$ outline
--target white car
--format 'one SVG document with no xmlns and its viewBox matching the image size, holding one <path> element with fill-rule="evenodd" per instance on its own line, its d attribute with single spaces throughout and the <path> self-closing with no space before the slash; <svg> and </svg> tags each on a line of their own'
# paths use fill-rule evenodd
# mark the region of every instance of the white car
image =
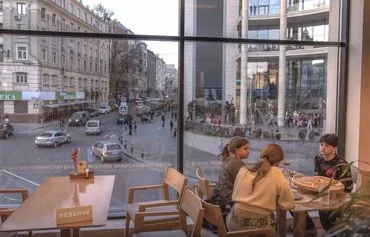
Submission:
<svg viewBox="0 0 370 237">
<path fill-rule="evenodd" d="M 86 135 L 96 134 L 99 135 L 102 133 L 102 122 L 99 120 L 89 120 L 88 122 L 87 120 L 85 127 L 85 131 Z"/>
<path fill-rule="evenodd" d="M 100 158 L 101 162 L 104 162 L 108 160 L 122 160 L 123 158 L 123 152 L 121 147 L 119 143 L 112 142 L 108 141 L 100 141 L 96 143 L 91 147 L 92 151 L 92 154 L 98 158 Z"/>
<path fill-rule="evenodd" d="M 101 115 L 102 114 L 106 114 L 112 111 L 111 110 L 111 109 L 109 105 L 103 105 L 102 107 L 101 105 L 99 109 L 98 109 Z"/>
<path fill-rule="evenodd" d="M 61 131 L 55 130 L 56 131 L 52 130 L 44 132 L 35 138 L 35 145 L 40 146 L 50 146 L 57 147 L 59 144 L 68 143 L 71 141 L 71 136 L 67 133 Z"/>
</svg>

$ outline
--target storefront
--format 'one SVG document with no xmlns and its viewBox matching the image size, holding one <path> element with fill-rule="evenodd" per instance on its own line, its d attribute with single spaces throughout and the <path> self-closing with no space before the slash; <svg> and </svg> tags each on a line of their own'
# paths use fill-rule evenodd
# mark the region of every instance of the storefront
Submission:
<svg viewBox="0 0 370 237">
<path fill-rule="evenodd" d="M 0 91 L 0 111 L 1 115 L 7 114 L 12 122 L 37 123 L 41 122 L 41 119 L 46 120 L 56 119 L 59 114 L 71 112 L 83 109 L 85 104 L 91 103 L 93 101 L 85 101 L 85 92 L 44 92 L 22 91 Z"/>
</svg>

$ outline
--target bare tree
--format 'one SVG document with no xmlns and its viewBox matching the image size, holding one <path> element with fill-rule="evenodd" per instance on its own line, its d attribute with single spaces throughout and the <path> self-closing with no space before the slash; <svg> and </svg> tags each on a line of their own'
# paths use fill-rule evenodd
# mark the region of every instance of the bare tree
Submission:
<svg viewBox="0 0 370 237">
<path fill-rule="evenodd" d="M 99 4 L 93 7 L 93 9 L 96 15 L 97 15 L 105 20 L 109 22 L 112 18 L 112 17 L 114 14 L 114 12 L 113 11 L 106 8 L 100 3 Z"/>
<path fill-rule="evenodd" d="M 128 88 L 137 87 L 138 79 L 137 77 L 141 67 L 140 60 L 142 52 L 135 42 L 130 41 L 126 40 L 113 40 L 111 44 L 110 81 L 110 91 L 114 91 L 115 98 L 118 104 L 119 103 L 119 99 L 118 95 L 124 92 L 128 93 Z"/>
</svg>

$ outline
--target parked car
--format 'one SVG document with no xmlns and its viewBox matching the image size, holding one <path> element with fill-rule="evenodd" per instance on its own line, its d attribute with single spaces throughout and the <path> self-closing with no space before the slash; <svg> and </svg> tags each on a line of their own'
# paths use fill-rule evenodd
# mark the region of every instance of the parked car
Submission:
<svg viewBox="0 0 370 237">
<path fill-rule="evenodd" d="M 100 158 L 101 162 L 103 162 L 109 160 L 122 160 L 123 158 L 123 152 L 121 147 L 119 143 L 112 142 L 108 141 L 99 141 L 93 145 L 91 149 L 94 156 L 98 158 Z"/>
<path fill-rule="evenodd" d="M 89 119 L 89 112 L 87 111 L 78 111 L 74 113 L 73 113 L 71 117 L 68 121 L 68 125 L 71 126 L 81 126 L 85 124 Z"/>
<path fill-rule="evenodd" d="M 96 134 L 99 135 L 102 133 L 102 125 L 103 123 L 99 120 L 89 120 L 88 122 L 87 120 L 85 127 L 85 131 L 86 135 Z"/>
<path fill-rule="evenodd" d="M 103 105 L 98 109 L 101 115 L 102 114 L 106 114 L 111 112 L 111 107 L 108 105 Z"/>
<path fill-rule="evenodd" d="M 50 146 L 57 147 L 59 144 L 70 143 L 71 139 L 71 137 L 69 134 L 62 131 L 56 130 L 51 130 L 44 132 L 35 138 L 35 144 L 38 146 Z"/>
<path fill-rule="evenodd" d="M 8 135 L 13 135 L 14 131 L 14 127 L 8 123 L 1 123 L 0 126 L 0 136 L 4 138 L 5 139 L 6 139 L 10 136 Z"/>
<path fill-rule="evenodd" d="M 118 114 L 117 120 L 116 121 L 117 125 L 128 125 L 130 120 L 132 121 L 133 118 L 132 117 L 130 114 L 120 114 L 122 113 Z"/>
</svg>

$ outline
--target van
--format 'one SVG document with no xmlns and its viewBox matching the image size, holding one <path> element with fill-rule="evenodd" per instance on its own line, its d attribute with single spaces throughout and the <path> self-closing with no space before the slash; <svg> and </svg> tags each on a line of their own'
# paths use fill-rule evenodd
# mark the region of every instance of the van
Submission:
<svg viewBox="0 0 370 237">
<path fill-rule="evenodd" d="M 68 125 L 71 126 L 81 126 L 85 124 L 89 119 L 89 112 L 87 111 L 77 111 L 71 115 L 71 117 L 68 121 Z"/>
<path fill-rule="evenodd" d="M 85 127 L 85 131 L 86 135 L 90 135 L 94 134 L 99 135 L 102 133 L 102 122 L 99 120 L 89 120 L 88 122 L 87 120 Z"/>
</svg>

